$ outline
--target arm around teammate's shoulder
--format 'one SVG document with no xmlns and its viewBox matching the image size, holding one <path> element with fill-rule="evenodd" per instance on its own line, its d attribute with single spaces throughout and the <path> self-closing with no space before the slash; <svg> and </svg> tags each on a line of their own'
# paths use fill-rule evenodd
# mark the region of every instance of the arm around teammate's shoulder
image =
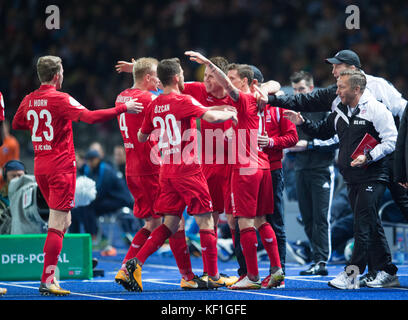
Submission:
<svg viewBox="0 0 408 320">
<path fill-rule="evenodd" d="M 125 112 L 134 113 L 140 113 L 143 109 L 143 104 L 139 103 L 134 99 L 133 99 L 123 104 L 117 106 L 113 108 L 94 110 L 89 110 L 84 108 L 80 114 L 78 120 L 91 124 L 108 121 L 114 118 L 120 114 Z"/>
</svg>

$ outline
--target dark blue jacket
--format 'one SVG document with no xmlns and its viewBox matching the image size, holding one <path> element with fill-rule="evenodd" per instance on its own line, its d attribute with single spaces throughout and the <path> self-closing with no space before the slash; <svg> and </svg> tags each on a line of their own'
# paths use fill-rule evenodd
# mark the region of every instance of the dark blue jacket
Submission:
<svg viewBox="0 0 408 320">
<path fill-rule="evenodd" d="M 132 196 L 129 191 L 125 181 L 122 176 L 122 174 L 105 161 L 101 160 L 99 164 L 95 169 L 91 170 L 89 166 L 85 164 L 79 171 L 78 174 L 87 176 L 96 182 L 97 195 L 95 200 L 90 204 L 95 207 L 97 214 L 100 215 L 113 212 L 123 207 L 133 208 L 134 201 Z"/>
</svg>

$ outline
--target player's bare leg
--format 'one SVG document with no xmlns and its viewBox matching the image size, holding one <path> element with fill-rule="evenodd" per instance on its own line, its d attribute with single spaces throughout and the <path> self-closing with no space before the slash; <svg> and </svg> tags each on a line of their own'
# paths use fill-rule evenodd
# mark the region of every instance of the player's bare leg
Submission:
<svg viewBox="0 0 408 320">
<path fill-rule="evenodd" d="M 70 294 L 70 291 L 62 289 L 59 285 L 55 276 L 55 272 L 57 268 L 58 258 L 62 248 L 62 243 L 64 235 L 71 223 L 71 212 L 62 211 L 51 209 L 50 210 L 48 225 L 48 232 L 44 248 L 45 257 L 44 260 L 44 267 L 40 286 L 39 290 L 42 295 L 49 295 L 51 294 L 61 296 Z"/>
</svg>

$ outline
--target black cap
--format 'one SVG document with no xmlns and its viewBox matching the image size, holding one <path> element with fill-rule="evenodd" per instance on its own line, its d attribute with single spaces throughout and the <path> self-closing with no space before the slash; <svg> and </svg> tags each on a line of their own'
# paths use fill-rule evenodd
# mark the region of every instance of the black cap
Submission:
<svg viewBox="0 0 408 320">
<path fill-rule="evenodd" d="M 253 71 L 254 73 L 254 79 L 255 79 L 259 82 L 257 83 L 262 83 L 264 82 L 264 78 L 261 71 L 255 66 L 253 65 L 249 65 Z"/>
<path fill-rule="evenodd" d="M 327 58 L 325 61 L 330 64 L 337 64 L 344 63 L 349 65 L 353 65 L 358 68 L 361 68 L 361 65 L 359 57 L 354 51 L 350 50 L 340 50 L 335 56 L 331 58 Z"/>
</svg>

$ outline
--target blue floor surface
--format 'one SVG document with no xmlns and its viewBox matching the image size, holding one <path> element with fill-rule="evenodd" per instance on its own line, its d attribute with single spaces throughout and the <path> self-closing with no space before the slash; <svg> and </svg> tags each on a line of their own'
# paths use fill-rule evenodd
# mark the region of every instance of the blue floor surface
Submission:
<svg viewBox="0 0 408 320">
<path fill-rule="evenodd" d="M 38 292 L 39 281 L 12 282 L 0 282 L 0 286 L 8 289 L 7 295 L 0 297 L 0 301 L 11 300 L 135 300 L 147 300 L 151 301 L 166 300 L 203 300 L 207 301 L 216 300 L 244 300 L 248 301 L 255 300 L 290 300 L 294 301 L 305 300 L 408 300 L 408 265 L 399 265 L 398 273 L 401 286 L 397 288 L 378 289 L 366 288 L 355 290 L 339 290 L 328 287 L 327 282 L 343 270 L 344 265 L 328 265 L 329 276 L 300 276 L 299 272 L 307 267 L 294 264 L 287 264 L 285 283 L 285 288 L 281 289 L 238 291 L 221 288 L 217 290 L 189 291 L 183 291 L 180 287 L 180 276 L 175 261 L 172 257 L 166 257 L 155 254 L 148 259 L 143 267 L 143 281 L 144 291 L 140 293 L 128 292 L 113 281 L 124 255 L 124 250 L 120 250 L 116 257 L 101 257 L 96 251 L 93 255 L 99 259 L 98 268 L 104 270 L 105 276 L 87 280 L 60 280 L 62 287 L 71 291 L 71 295 L 64 297 L 43 297 Z M 219 262 L 219 271 L 231 275 L 236 275 L 237 264 L 235 260 L 227 262 Z M 201 258 L 191 257 L 193 270 L 198 275 L 202 275 L 202 263 Z M 260 261 L 259 266 L 260 274 L 263 279 L 268 273 L 268 262 Z"/>
</svg>

